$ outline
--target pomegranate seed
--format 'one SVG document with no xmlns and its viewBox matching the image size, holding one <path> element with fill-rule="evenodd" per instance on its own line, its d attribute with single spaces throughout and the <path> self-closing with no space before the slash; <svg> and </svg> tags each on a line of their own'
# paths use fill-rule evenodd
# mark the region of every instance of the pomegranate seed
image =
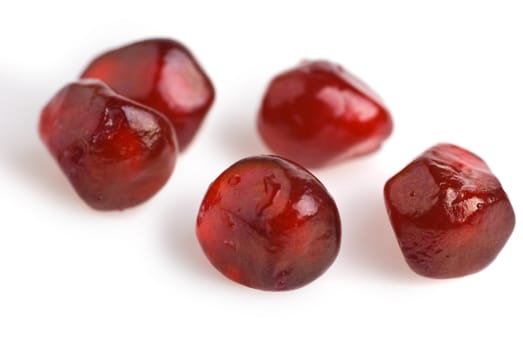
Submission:
<svg viewBox="0 0 523 350">
<path fill-rule="evenodd" d="M 150 39 L 121 47 L 105 53 L 93 60 L 82 74 L 81 78 L 94 78 L 102 80 L 118 93 L 122 95 L 159 111 L 165 115 L 172 123 L 176 132 L 179 146 L 181 151 L 186 148 L 195 135 L 212 104 L 215 96 L 213 85 L 203 70 L 188 49 L 180 43 L 172 40 L 164 39 Z"/>
<path fill-rule="evenodd" d="M 224 171 L 210 186 L 202 202 L 197 221 L 197 235 L 204 252 L 215 267 L 227 277 L 249 287 L 265 290 L 286 290 L 300 287 L 310 282 L 322 274 L 333 262 L 338 252 L 340 244 L 340 221 L 337 207 L 325 188 L 314 176 L 301 166 L 275 156 L 260 156 L 247 158 L 237 162 Z"/>
<path fill-rule="evenodd" d="M 116 94 L 103 83 L 93 80 L 84 80 L 66 86 L 56 94 L 42 111 L 39 127 L 40 136 L 81 198 L 93 208 L 103 210 L 122 209 L 136 205 L 146 200 L 156 193 L 167 181 L 173 171 L 177 148 L 174 133 L 170 124 L 164 116 L 155 111 Z"/>
<path fill-rule="evenodd" d="M 381 144 L 392 132 L 392 121 L 389 113 L 376 95 L 365 85 L 338 65 L 325 61 L 313 61 L 304 63 L 277 76 L 272 80 L 264 97 L 258 117 L 258 130 L 266 144 L 276 153 L 294 160 L 307 167 L 319 167 L 349 158 L 369 153 L 379 148 Z"/>
<path fill-rule="evenodd" d="M 509 200 L 500 183 L 483 160 L 474 154 L 458 146 L 447 144 L 439 144 L 427 150 L 387 182 L 384 189 L 385 201 L 390 219 L 401 249 L 409 266 L 416 272 L 425 276 L 439 278 L 459 277 L 476 272 L 484 268 L 492 262 L 505 244 L 513 230 L 515 223 L 515 215 Z"/>
</svg>

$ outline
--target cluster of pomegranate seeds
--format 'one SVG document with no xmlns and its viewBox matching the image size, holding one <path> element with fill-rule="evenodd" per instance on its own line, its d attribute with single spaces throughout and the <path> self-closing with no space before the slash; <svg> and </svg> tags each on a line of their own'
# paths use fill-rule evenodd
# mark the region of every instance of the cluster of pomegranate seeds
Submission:
<svg viewBox="0 0 523 350">
<path fill-rule="evenodd" d="M 210 186 L 201 204 L 196 225 L 197 237 L 205 254 L 213 265 L 228 278 L 249 287 L 265 290 L 291 290 L 311 282 L 328 269 L 338 254 L 341 236 L 340 217 L 335 203 L 321 182 L 302 166 L 315 168 L 376 151 L 392 131 L 392 118 L 378 96 L 365 84 L 340 66 L 327 61 L 309 61 L 278 75 L 271 81 L 263 99 L 257 119 L 258 131 L 265 142 L 279 156 L 261 156 L 242 159 L 225 170 Z M 166 39 L 151 39 L 130 44 L 107 52 L 94 59 L 81 75 L 82 79 L 61 89 L 42 110 L 39 126 L 40 136 L 81 198 L 91 207 L 101 210 L 123 209 L 143 203 L 162 188 L 172 174 L 177 154 L 190 144 L 216 97 L 211 81 L 188 49 L 177 41 Z M 459 277 L 479 271 L 493 261 L 510 236 L 515 224 L 515 214 L 501 185 L 482 159 L 458 146 L 441 144 L 432 147 L 386 182 L 384 191 L 386 207 L 401 249 L 410 267 L 421 275 L 438 278 Z"/>
<path fill-rule="evenodd" d="M 386 204 L 391 222 L 401 249 L 409 266 L 416 272 L 425 276 L 439 278 L 459 277 L 479 271 L 493 261 L 508 239 L 515 225 L 515 215 L 509 200 L 500 183 L 482 159 L 470 152 L 457 146 L 448 144 L 439 144 L 427 150 L 387 182 L 384 191 Z"/>
<path fill-rule="evenodd" d="M 193 138 L 212 104 L 215 96 L 214 88 L 210 80 L 188 49 L 177 41 L 166 39 L 150 39 L 121 47 L 105 53 L 94 59 L 80 77 L 85 78 L 94 78 L 102 80 L 118 93 L 140 103 L 155 109 L 164 114 L 172 123 L 176 132 L 180 151 L 184 150 Z"/>
<path fill-rule="evenodd" d="M 55 95 L 42 111 L 39 127 L 39 131 L 42 139 L 81 198 L 93 208 L 103 210 L 122 209 L 136 205 L 150 198 L 167 182 L 174 168 L 177 148 L 172 126 L 164 116 L 153 110 L 117 94 L 100 81 L 92 80 L 82 80 L 66 86 Z"/>
<path fill-rule="evenodd" d="M 362 82 L 338 65 L 325 61 L 306 62 L 275 77 L 271 82 L 264 96 L 258 117 L 258 130 L 264 141 L 275 153 L 295 161 L 307 167 L 316 168 L 338 161 L 369 153 L 379 148 L 381 144 L 392 132 L 392 121 L 389 113 L 375 93 Z"/>
<path fill-rule="evenodd" d="M 340 219 L 336 205 L 323 185 L 310 173 L 304 168 L 294 163 L 275 156 L 261 156 L 242 159 L 226 169 L 210 186 L 202 202 L 197 221 L 197 236 L 204 252 L 215 267 L 227 277 L 247 286 L 264 290 L 289 290 L 305 285 L 318 277 L 332 264 L 337 255 L 340 244 Z"/>
<path fill-rule="evenodd" d="M 177 152 L 186 148 L 194 136 L 214 100 L 214 89 L 210 80 L 187 48 L 178 42 L 166 39 L 150 39 L 125 46 L 108 52 L 96 58 L 80 76 L 84 79 L 63 88 L 42 111 L 39 128 L 42 139 L 82 199 L 93 208 L 102 210 L 121 209 L 137 205 L 150 198 L 165 184 L 172 173 Z"/>
</svg>

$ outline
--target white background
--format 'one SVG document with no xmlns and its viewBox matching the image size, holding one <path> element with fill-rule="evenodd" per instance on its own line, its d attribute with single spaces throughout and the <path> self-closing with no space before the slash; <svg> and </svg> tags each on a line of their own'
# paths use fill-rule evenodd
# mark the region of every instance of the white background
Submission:
<svg viewBox="0 0 523 350">
<path fill-rule="evenodd" d="M 444 349 L 471 348 L 522 349 L 523 288 L 521 281 L 523 261 L 520 225 L 494 263 L 476 275 L 454 280 L 430 280 L 413 274 L 405 264 L 387 220 L 381 192 L 384 181 L 430 145 L 443 141 L 458 143 L 484 157 L 503 184 L 520 219 L 522 206 L 521 163 L 522 138 L 520 124 L 523 112 L 523 12 L 518 1 L 360 1 L 273 1 L 138 1 L 139 5 L 93 1 L 8 1 L 1 4 L 0 27 L 0 349 L 310 349 Z M 194 234 L 195 216 L 207 186 L 223 169 L 244 156 L 267 153 L 255 130 L 255 116 L 266 84 L 273 75 L 305 58 L 326 58 L 338 62 L 367 82 L 383 97 L 394 116 L 395 132 L 378 153 L 315 172 L 337 201 L 343 222 L 343 243 L 337 260 L 324 276 L 300 290 L 280 293 L 262 292 L 234 284 L 215 271 L 202 254 Z M 217 100 L 192 146 L 180 156 L 173 177 L 156 197 L 135 209 L 108 213 L 93 211 L 80 201 L 37 137 L 36 127 L 41 107 L 63 85 L 76 78 L 91 58 L 107 49 L 155 35 L 176 38 L 188 46 L 206 69 L 217 88 Z"/>
</svg>

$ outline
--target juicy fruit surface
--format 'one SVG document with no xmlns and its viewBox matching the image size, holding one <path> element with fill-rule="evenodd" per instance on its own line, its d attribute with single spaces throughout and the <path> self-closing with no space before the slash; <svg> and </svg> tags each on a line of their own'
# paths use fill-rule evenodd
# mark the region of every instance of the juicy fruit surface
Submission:
<svg viewBox="0 0 523 350">
<path fill-rule="evenodd" d="M 166 118 L 155 111 L 116 94 L 100 81 L 84 80 L 66 86 L 55 95 L 42 111 L 39 127 L 40 136 L 81 198 L 93 208 L 103 210 L 122 209 L 136 205 L 150 198 L 166 183 L 174 168 L 177 147 L 172 127 Z"/>
<path fill-rule="evenodd" d="M 169 118 L 175 129 L 180 150 L 184 150 L 193 138 L 212 104 L 215 93 L 212 83 L 187 48 L 178 42 L 166 39 L 150 39 L 121 47 L 103 54 L 93 60 L 82 74 L 82 78 L 95 78 L 103 81 L 119 94 L 159 111 Z"/>
<path fill-rule="evenodd" d="M 243 159 L 229 167 L 211 184 L 202 202 L 197 221 L 197 235 L 204 252 L 215 267 L 230 279 L 250 287 L 266 290 L 285 290 L 297 288 L 310 282 L 319 276 L 331 265 L 338 253 L 340 242 L 340 220 L 336 205 L 322 184 L 311 174 L 300 166 L 274 156 L 262 156 Z"/>
<path fill-rule="evenodd" d="M 508 239 L 515 225 L 515 215 L 509 200 L 500 183 L 482 159 L 462 148 L 448 144 L 439 144 L 429 149 L 388 181 L 384 190 L 385 200 L 391 222 L 402 251 L 409 266 L 416 272 L 422 275 L 439 278 L 459 277 L 479 271 L 493 261 Z"/>
<path fill-rule="evenodd" d="M 344 70 L 341 66 L 325 61 L 306 62 L 275 77 L 271 82 L 265 94 L 258 116 L 258 130 L 266 144 L 276 153 L 293 160 L 307 167 L 320 167 L 331 163 L 371 152 L 379 148 L 381 144 L 392 132 L 392 121 L 389 113 L 375 94 L 366 85 Z"/>
</svg>

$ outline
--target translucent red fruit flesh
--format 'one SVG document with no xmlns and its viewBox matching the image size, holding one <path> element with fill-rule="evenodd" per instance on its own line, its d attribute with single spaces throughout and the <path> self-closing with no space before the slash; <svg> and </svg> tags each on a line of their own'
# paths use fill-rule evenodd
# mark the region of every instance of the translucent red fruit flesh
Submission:
<svg viewBox="0 0 523 350">
<path fill-rule="evenodd" d="M 301 166 L 275 156 L 260 156 L 242 159 L 223 172 L 210 186 L 203 200 L 197 219 L 197 236 L 205 254 L 213 265 L 228 278 L 250 287 L 265 290 L 287 290 L 300 287 L 319 277 L 334 261 L 340 247 L 340 219 L 335 203 L 319 180 Z"/>
<path fill-rule="evenodd" d="M 406 261 L 415 272 L 428 277 L 441 278 L 459 277 L 476 272 L 484 268 L 492 262 L 505 244 L 513 230 L 515 223 L 515 214 L 507 196 L 500 183 L 483 160 L 474 154 L 458 146 L 447 144 L 438 144 L 422 154 L 387 182 L 384 189 L 385 201 L 391 223 Z"/>
<path fill-rule="evenodd" d="M 258 116 L 258 130 L 265 143 L 276 153 L 293 160 L 307 167 L 320 167 L 360 155 L 369 153 L 379 148 L 381 144 L 392 132 L 392 120 L 388 111 L 374 92 L 363 83 L 340 66 L 326 61 L 310 61 L 277 75 L 271 82 L 264 96 Z"/>
<path fill-rule="evenodd" d="M 176 132 L 179 146 L 182 151 L 186 148 L 195 135 L 212 104 L 215 96 L 214 88 L 209 78 L 188 49 L 180 43 L 169 39 L 149 39 L 121 47 L 107 52 L 94 59 L 82 74 L 81 78 L 94 78 L 102 80 L 118 93 L 122 95 L 159 111 L 169 118 L 173 125 Z"/>
<path fill-rule="evenodd" d="M 93 208 L 103 210 L 122 209 L 137 205 L 153 196 L 167 181 L 173 170 L 177 149 L 175 136 L 171 125 L 164 116 L 153 110 L 116 94 L 103 83 L 93 80 L 82 80 L 66 86 L 55 95 L 42 111 L 39 126 L 40 136 L 81 198 Z"/>
</svg>

